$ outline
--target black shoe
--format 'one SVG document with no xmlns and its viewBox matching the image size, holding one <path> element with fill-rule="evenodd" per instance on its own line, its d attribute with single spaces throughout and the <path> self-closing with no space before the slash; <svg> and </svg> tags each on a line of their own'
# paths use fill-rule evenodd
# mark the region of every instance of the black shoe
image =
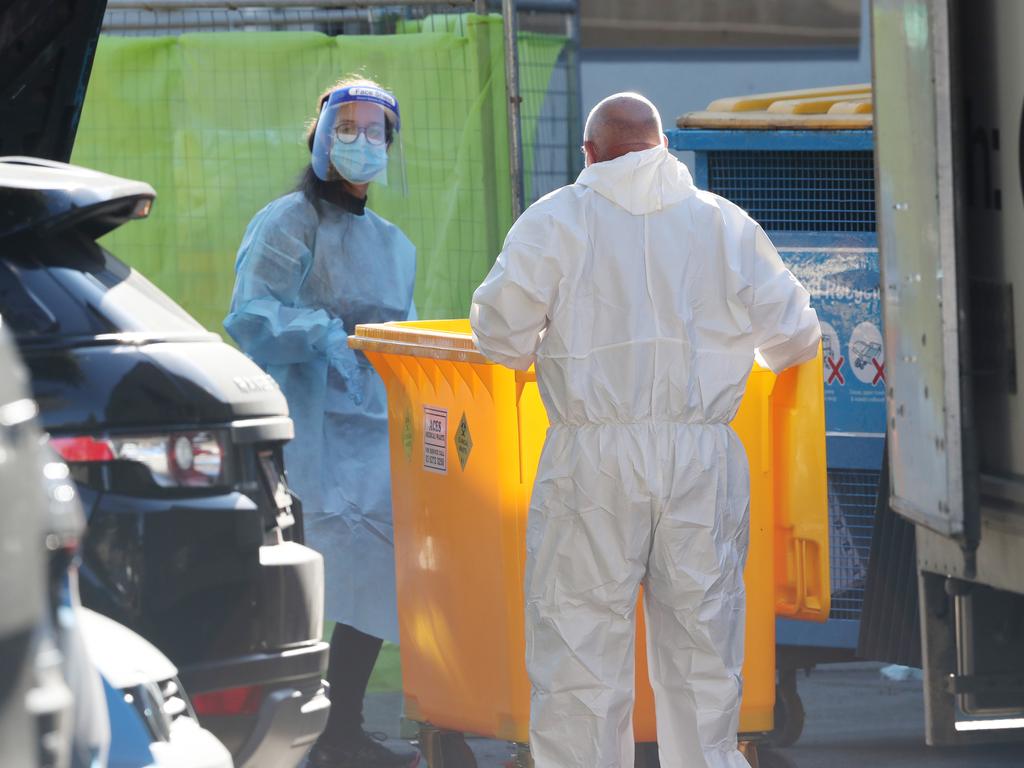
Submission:
<svg viewBox="0 0 1024 768">
<path fill-rule="evenodd" d="M 420 764 L 420 753 L 416 751 L 393 752 L 382 744 L 388 738 L 383 734 L 361 733 L 351 740 L 331 745 L 322 745 L 318 743 L 312 748 L 306 763 L 307 768 L 414 768 Z"/>
</svg>

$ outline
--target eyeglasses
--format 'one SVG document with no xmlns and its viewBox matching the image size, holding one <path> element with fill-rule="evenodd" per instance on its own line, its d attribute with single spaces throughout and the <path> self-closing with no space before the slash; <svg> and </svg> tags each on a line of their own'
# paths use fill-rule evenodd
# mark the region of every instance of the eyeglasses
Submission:
<svg viewBox="0 0 1024 768">
<path fill-rule="evenodd" d="M 334 135 L 337 140 L 345 144 L 350 144 L 356 141 L 360 133 L 364 135 L 368 143 L 372 145 L 381 145 L 385 143 L 387 138 L 386 129 L 384 123 L 374 123 L 368 126 L 362 127 L 358 126 L 353 123 L 343 123 L 336 128 Z"/>
</svg>

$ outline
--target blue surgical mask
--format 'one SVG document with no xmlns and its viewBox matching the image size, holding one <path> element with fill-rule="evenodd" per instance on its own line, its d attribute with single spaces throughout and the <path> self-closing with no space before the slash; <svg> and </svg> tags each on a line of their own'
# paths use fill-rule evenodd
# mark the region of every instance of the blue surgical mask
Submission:
<svg viewBox="0 0 1024 768">
<path fill-rule="evenodd" d="M 360 134 L 354 143 L 346 144 L 337 140 L 333 142 L 330 155 L 332 163 L 340 175 L 348 181 L 361 184 L 376 180 L 386 183 L 386 173 L 388 158 L 386 145 L 372 145 L 366 139 L 365 135 Z M 384 178 L 377 178 L 384 174 Z"/>
</svg>

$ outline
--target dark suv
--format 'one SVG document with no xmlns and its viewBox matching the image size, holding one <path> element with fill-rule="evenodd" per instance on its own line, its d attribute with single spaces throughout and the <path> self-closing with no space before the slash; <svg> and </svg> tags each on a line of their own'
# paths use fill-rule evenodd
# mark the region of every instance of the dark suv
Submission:
<svg viewBox="0 0 1024 768">
<path fill-rule="evenodd" d="M 321 641 L 323 565 L 320 555 L 301 544 L 301 511 L 287 487 L 281 449 L 294 432 L 285 400 L 274 381 L 246 357 L 209 332 L 147 280 L 104 249 L 95 239 L 123 222 L 148 214 L 155 193 L 150 186 L 59 163 L 21 158 L 0 158 L 0 314 L 17 339 L 51 444 L 72 469 L 88 519 L 81 582 L 83 603 L 139 632 L 166 653 L 177 666 L 202 722 L 233 752 L 237 765 L 279 767 L 296 765 L 324 725 L 329 705 L 322 686 L 328 646 Z"/>
</svg>

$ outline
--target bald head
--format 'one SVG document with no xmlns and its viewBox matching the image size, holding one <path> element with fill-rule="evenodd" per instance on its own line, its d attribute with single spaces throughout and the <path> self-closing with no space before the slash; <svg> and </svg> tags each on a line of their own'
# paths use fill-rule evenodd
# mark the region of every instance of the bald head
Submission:
<svg viewBox="0 0 1024 768">
<path fill-rule="evenodd" d="M 589 163 L 603 162 L 614 159 L 630 152 L 649 149 L 664 143 L 661 120 L 658 111 L 648 99 L 637 93 L 623 92 L 607 97 L 594 107 L 587 120 L 584 135 L 584 146 Z"/>
</svg>

